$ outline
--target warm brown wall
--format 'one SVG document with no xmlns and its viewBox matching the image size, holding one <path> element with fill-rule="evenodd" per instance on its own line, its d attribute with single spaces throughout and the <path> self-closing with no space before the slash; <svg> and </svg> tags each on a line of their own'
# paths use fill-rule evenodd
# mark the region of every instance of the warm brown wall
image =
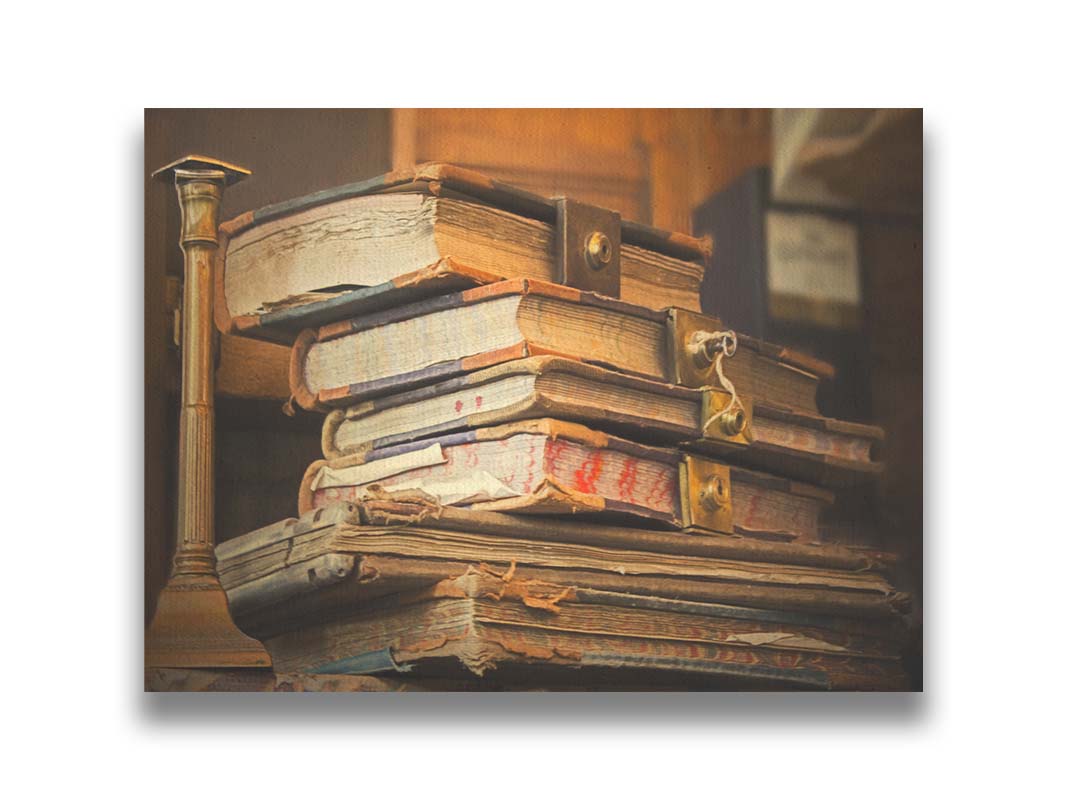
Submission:
<svg viewBox="0 0 1067 800">
<path fill-rule="evenodd" d="M 463 165 L 545 195 L 565 194 L 621 212 L 624 217 L 672 230 L 690 232 L 692 209 L 713 192 L 719 190 L 750 167 L 770 162 L 770 111 L 763 109 L 399 109 L 393 111 L 392 164 L 397 169 L 430 159 Z"/>
<path fill-rule="evenodd" d="M 146 616 L 150 613 L 167 573 L 174 544 L 174 507 L 177 418 L 177 353 L 171 342 L 171 323 L 165 308 L 165 275 L 181 276 L 181 254 L 177 244 L 179 216 L 173 187 L 148 179 L 152 170 L 184 154 L 197 153 L 221 158 L 252 169 L 253 176 L 227 190 L 223 203 L 223 219 L 263 205 L 342 183 L 371 177 L 389 170 L 389 111 L 380 110 L 145 110 L 145 532 Z M 296 491 L 302 467 L 318 455 L 319 420 L 308 417 L 291 420 L 279 413 L 279 401 L 219 400 L 216 521 L 219 540 L 296 513 Z M 257 349 L 253 355 L 266 366 L 253 372 L 244 368 L 250 354 L 240 341 L 224 343 L 219 382 L 229 395 L 279 394 L 279 351 Z"/>
</svg>

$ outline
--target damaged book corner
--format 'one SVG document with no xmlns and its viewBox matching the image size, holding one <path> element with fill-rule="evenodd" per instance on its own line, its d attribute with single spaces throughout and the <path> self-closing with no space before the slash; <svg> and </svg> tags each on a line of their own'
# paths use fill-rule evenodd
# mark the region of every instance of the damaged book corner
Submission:
<svg viewBox="0 0 1067 800">
<path fill-rule="evenodd" d="M 789 689 L 907 690 L 902 660 L 909 598 L 893 589 L 894 556 L 830 541 L 819 521 L 841 487 L 865 482 L 880 471 L 881 429 L 820 415 L 815 393 L 834 368 L 818 359 L 726 328 L 700 290 L 704 269 L 714 269 L 712 242 L 624 221 L 615 213 L 562 198 L 547 199 L 455 166 L 431 164 L 263 208 L 222 225 L 215 278 L 215 321 L 222 331 L 291 345 L 289 413 L 322 415 L 322 459 L 292 466 L 295 516 L 223 542 L 216 548 L 218 574 L 239 628 L 265 645 L 277 674 L 300 675 L 309 686 L 330 676 L 372 676 L 418 688 L 636 690 Z"/>
</svg>

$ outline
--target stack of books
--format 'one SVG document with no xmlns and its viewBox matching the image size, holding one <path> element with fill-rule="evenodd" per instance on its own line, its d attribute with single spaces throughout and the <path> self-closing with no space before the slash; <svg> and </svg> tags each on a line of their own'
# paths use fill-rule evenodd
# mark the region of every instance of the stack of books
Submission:
<svg viewBox="0 0 1067 800">
<path fill-rule="evenodd" d="M 539 197 L 448 165 L 429 165 L 258 210 L 222 226 L 215 320 L 223 330 L 291 344 L 291 404 L 323 414 L 322 459 L 304 466 L 296 501 L 301 515 L 219 544 L 218 569 L 238 624 L 265 643 L 279 671 L 319 674 L 411 675 L 476 687 L 675 688 L 902 688 L 903 597 L 891 585 L 892 556 L 824 542 L 818 522 L 837 485 L 878 471 L 879 428 L 823 418 L 816 407 L 817 385 L 833 371 L 819 360 L 735 333 L 700 311 L 700 286 L 711 243 L 624 222 L 602 210 Z"/>
</svg>

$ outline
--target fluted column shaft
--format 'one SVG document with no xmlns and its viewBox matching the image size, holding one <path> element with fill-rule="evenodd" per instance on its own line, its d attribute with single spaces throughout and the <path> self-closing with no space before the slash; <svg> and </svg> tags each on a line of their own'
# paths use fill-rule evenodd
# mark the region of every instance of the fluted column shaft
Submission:
<svg viewBox="0 0 1067 800">
<path fill-rule="evenodd" d="M 193 578 L 214 575 L 215 560 L 214 551 L 214 399 L 213 270 L 217 246 L 218 213 L 225 182 L 225 173 L 213 170 L 175 170 L 175 180 L 182 212 L 181 245 L 185 258 L 185 268 L 181 328 L 182 357 L 178 505 L 178 540 L 174 563 L 174 578 Z"/>
</svg>

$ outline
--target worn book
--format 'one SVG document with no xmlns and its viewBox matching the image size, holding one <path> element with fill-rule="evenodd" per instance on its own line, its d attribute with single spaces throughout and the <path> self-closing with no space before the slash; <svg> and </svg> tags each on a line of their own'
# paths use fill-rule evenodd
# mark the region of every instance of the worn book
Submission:
<svg viewBox="0 0 1067 800">
<path fill-rule="evenodd" d="M 320 410 L 414 387 L 531 355 L 554 354 L 669 383 L 685 383 L 689 376 L 696 385 L 717 380 L 711 359 L 698 350 L 688 351 L 677 330 L 678 311 L 660 311 L 559 285 L 526 279 L 515 279 L 304 330 L 297 339 L 291 353 L 290 392 L 301 407 Z M 819 381 L 834 374 L 831 367 L 815 358 L 741 335 L 726 368 L 738 392 L 761 401 L 814 414 Z M 709 336 L 723 327 L 715 318 L 688 315 L 685 320 L 700 320 Z"/>
<path fill-rule="evenodd" d="M 458 667 L 478 677 L 509 664 L 567 670 L 578 680 L 582 670 L 609 668 L 604 680 L 627 679 L 627 670 L 645 670 L 653 683 L 673 674 L 685 673 L 762 682 L 766 689 L 806 687 L 841 690 L 881 690 L 906 688 L 897 644 L 879 637 L 836 630 L 834 620 L 789 613 L 586 589 L 522 578 L 513 571 L 471 566 L 462 574 L 423 589 L 393 596 L 264 640 L 277 669 L 311 674 L 452 675 Z"/>
<path fill-rule="evenodd" d="M 720 420 L 709 421 L 708 410 L 727 400 L 724 391 L 699 390 L 636 377 L 566 358 L 535 356 L 506 362 L 434 384 L 336 409 L 325 420 L 322 437 L 324 456 L 331 459 L 458 431 L 542 417 L 578 422 L 643 443 L 677 445 L 689 451 L 730 458 L 733 462 L 818 485 L 844 482 L 881 469 L 878 446 L 884 437 L 882 429 L 798 412 L 766 403 L 748 402 L 739 431 L 725 431 Z"/>
<path fill-rule="evenodd" d="M 339 319 L 459 287 L 467 287 L 503 278 L 527 277 L 550 281 L 559 279 L 558 202 L 515 188 L 465 169 L 443 164 L 425 165 L 320 192 L 253 211 L 220 226 L 215 312 L 221 330 L 283 339 L 323 318 Z M 616 219 L 620 252 L 605 254 L 618 261 L 618 297 L 656 308 L 672 306 L 700 311 L 700 284 L 710 252 L 710 241 Z"/>
<path fill-rule="evenodd" d="M 455 666 L 476 676 L 512 665 L 578 668 L 562 683 L 623 679 L 622 672 L 597 673 L 598 668 L 646 670 L 644 679 L 658 684 L 676 673 L 768 680 L 782 689 L 793 683 L 835 689 L 903 688 L 899 654 L 906 634 L 901 615 L 908 598 L 894 591 L 888 577 L 892 556 L 830 545 L 806 545 L 676 533 L 440 507 L 413 493 L 397 492 L 354 504 L 335 504 L 221 543 L 217 548 L 219 576 L 238 624 L 267 644 L 277 670 L 332 674 L 386 674 L 412 669 L 420 676 L 456 677 Z"/>
<path fill-rule="evenodd" d="M 786 543 L 717 535 L 680 535 L 676 532 L 443 507 L 411 494 L 395 493 L 353 504 L 334 504 L 218 544 L 218 574 L 239 623 L 257 637 L 303 625 L 338 608 L 366 603 L 378 597 L 421 588 L 464 573 L 468 564 L 511 565 L 531 579 L 598 590 L 827 615 L 841 618 L 842 629 L 871 631 L 893 628 L 908 605 L 908 597 L 895 591 L 889 579 L 894 559 L 885 554 L 830 545 Z"/>
<path fill-rule="evenodd" d="M 796 541 L 819 541 L 819 514 L 833 499 L 832 493 L 816 487 L 709 460 L 707 466 L 715 475 L 689 477 L 686 457 L 676 449 L 643 445 L 570 422 L 542 418 L 473 429 L 408 443 L 364 450 L 348 457 L 314 462 L 307 470 L 299 491 L 300 513 L 339 502 L 356 502 L 383 490 L 419 490 L 441 505 L 488 511 L 558 515 L 581 515 L 600 518 L 631 517 L 673 528 L 706 527 L 726 533 Z M 694 515 L 689 499 L 708 504 L 719 513 Z M 705 480 L 691 495 L 690 480 Z"/>
</svg>

